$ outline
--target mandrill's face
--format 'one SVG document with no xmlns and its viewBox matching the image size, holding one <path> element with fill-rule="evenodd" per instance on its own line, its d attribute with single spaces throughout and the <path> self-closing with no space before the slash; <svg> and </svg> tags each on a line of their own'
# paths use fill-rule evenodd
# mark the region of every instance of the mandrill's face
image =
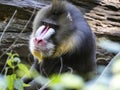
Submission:
<svg viewBox="0 0 120 90">
<path fill-rule="evenodd" d="M 55 33 L 55 30 L 48 25 L 49 26 L 45 25 L 47 26 L 43 25 L 39 27 L 36 31 L 33 37 L 31 38 L 30 43 L 30 49 L 31 51 L 35 51 L 40 53 L 47 57 L 52 55 L 54 52 L 55 45 L 53 43 L 52 37 Z"/>
<path fill-rule="evenodd" d="M 70 51 L 74 48 L 77 41 L 76 40 L 76 36 L 74 36 L 75 30 L 74 30 L 75 28 L 73 24 L 75 23 L 72 21 L 72 17 L 70 13 L 65 10 L 60 10 L 57 12 L 53 10 L 52 12 L 51 7 L 51 5 L 40 10 L 37 15 L 34 21 L 33 26 L 33 32 L 31 36 L 30 43 L 30 50 L 33 55 L 34 56 L 40 61 L 44 59 L 46 57 L 58 57 Z"/>
</svg>

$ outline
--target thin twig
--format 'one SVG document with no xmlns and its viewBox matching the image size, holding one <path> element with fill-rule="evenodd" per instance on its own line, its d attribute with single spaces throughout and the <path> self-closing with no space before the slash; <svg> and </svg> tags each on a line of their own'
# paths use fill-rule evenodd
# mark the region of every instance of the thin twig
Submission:
<svg viewBox="0 0 120 90">
<path fill-rule="evenodd" d="M 3 36 L 10 25 L 13 19 L 17 12 L 17 10 L 15 10 L 14 14 L 13 14 L 8 23 L 3 31 L 3 32 L 0 38 L 0 46 L 1 44 L 1 43 Z"/>
<path fill-rule="evenodd" d="M 39 90 L 45 90 L 43 89 L 47 88 L 48 85 L 54 80 L 56 79 L 54 78 L 42 86 Z M 63 64 L 62 57 L 60 57 L 60 60 L 61 64 L 58 76 L 59 77 L 61 73 L 63 68 Z"/>
<path fill-rule="evenodd" d="M 3 56 L 4 55 L 11 49 L 13 45 L 16 45 L 14 44 L 18 41 L 19 37 L 23 32 L 23 30 L 24 32 L 26 28 L 30 22 L 32 18 L 33 17 L 36 10 L 35 8 L 31 16 L 24 27 L 22 31 L 21 31 L 16 39 L 11 45 L 0 57 L 1 59 Z"/>
<path fill-rule="evenodd" d="M 69 71 L 72 75 L 73 71 L 73 68 L 71 67 L 66 67 L 71 71 Z"/>
<path fill-rule="evenodd" d="M 7 65 L 7 62 L 9 58 L 8 56 L 7 59 L 3 68 L 2 69 L 0 74 L 2 74 L 5 69 Z M 13 51 L 9 52 L 12 53 L 12 52 Z"/>
<path fill-rule="evenodd" d="M 50 81 L 43 85 L 39 90 L 45 90 L 46 87 L 47 89 L 47 86 L 54 80 L 50 80 Z"/>
<path fill-rule="evenodd" d="M 63 62 L 62 57 L 60 57 L 60 61 L 61 65 L 60 68 L 58 76 L 59 75 L 60 75 L 62 71 L 63 67 Z"/>
<path fill-rule="evenodd" d="M 101 82 L 101 81 L 105 76 L 106 74 L 107 76 L 107 71 L 108 73 L 111 66 L 115 61 L 118 56 L 120 55 L 120 51 L 109 63 L 105 68 L 102 73 L 97 79 L 93 85 L 94 85 L 99 82 Z"/>
</svg>

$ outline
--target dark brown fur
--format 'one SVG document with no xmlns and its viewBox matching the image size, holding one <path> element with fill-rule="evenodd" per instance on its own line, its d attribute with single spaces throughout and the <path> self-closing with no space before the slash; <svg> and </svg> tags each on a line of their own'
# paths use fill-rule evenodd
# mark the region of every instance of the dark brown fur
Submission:
<svg viewBox="0 0 120 90">
<path fill-rule="evenodd" d="M 85 78 L 87 77 L 89 73 L 94 73 L 96 64 L 95 63 L 96 56 L 95 51 L 96 51 L 95 40 L 94 34 L 92 32 L 89 26 L 81 13 L 77 8 L 70 4 L 65 2 L 54 2 L 53 5 L 51 5 L 47 6 L 39 11 L 34 21 L 33 26 L 33 32 L 31 36 L 31 38 L 35 36 L 34 35 L 36 31 L 43 23 L 47 23 L 52 27 L 56 29 L 56 32 L 50 39 L 55 46 L 55 48 L 54 52 L 51 56 L 47 57 L 43 56 L 42 58 L 41 56 L 39 57 L 43 60 L 39 64 L 37 58 L 34 63 L 32 68 L 36 69 L 40 74 L 47 77 L 48 76 L 50 76 L 56 73 L 60 73 L 71 72 L 82 76 Z M 27 90 L 36 90 L 34 85 L 32 83 L 32 86 L 28 88 L 25 89 Z M 29 81 L 27 78 L 26 83 L 29 83 Z M 63 65 L 63 66 L 60 72 L 61 65 Z M 31 83 L 35 82 L 34 79 Z M 56 1 L 58 0 L 54 0 Z"/>
</svg>

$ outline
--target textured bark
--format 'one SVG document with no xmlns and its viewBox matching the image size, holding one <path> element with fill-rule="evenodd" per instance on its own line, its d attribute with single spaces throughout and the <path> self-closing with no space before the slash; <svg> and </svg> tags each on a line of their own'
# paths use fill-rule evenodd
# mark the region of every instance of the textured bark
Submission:
<svg viewBox="0 0 120 90">
<path fill-rule="evenodd" d="M 23 60 L 29 60 L 29 54 L 28 44 L 29 36 L 32 30 L 32 21 L 37 10 L 46 5 L 50 3 L 50 0 L 49 0 L 38 2 L 34 0 L 16 0 L 18 1 L 12 0 L 1 0 L 0 3 L 0 13 L 1 11 L 0 18 L 0 38 L 14 12 L 17 10 L 17 13 L 7 29 L 6 29 L 5 33 L 2 38 L 0 44 L 0 62 L 3 66 L 3 61 L 5 57 L 6 50 L 16 52 L 21 55 L 19 56 L 25 59 Z M 90 26 L 97 36 L 98 37 L 107 37 L 105 36 L 112 38 L 112 39 L 120 41 L 120 4 L 119 0 L 104 0 L 100 1 L 90 0 L 83 1 L 81 0 L 67 0 L 74 4 L 82 11 L 84 16 L 87 20 Z M 102 60 L 103 62 L 103 64 L 107 64 L 110 59 L 111 59 L 113 55 L 98 47 L 97 50 L 97 59 L 101 61 L 97 62 L 102 64 Z M 26 27 L 26 25 L 31 17 L 33 13 L 33 16 L 28 25 Z M 13 44 L 14 42 L 14 46 Z"/>
</svg>

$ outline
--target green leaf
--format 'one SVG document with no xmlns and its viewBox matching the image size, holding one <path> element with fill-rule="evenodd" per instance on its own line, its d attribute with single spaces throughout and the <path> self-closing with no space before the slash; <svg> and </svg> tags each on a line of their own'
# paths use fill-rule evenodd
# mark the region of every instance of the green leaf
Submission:
<svg viewBox="0 0 120 90">
<path fill-rule="evenodd" d="M 23 83 L 23 87 L 29 87 L 30 85 L 31 84 L 27 84 Z"/>
<path fill-rule="evenodd" d="M 5 70 L 5 75 L 6 77 L 9 67 L 6 67 Z"/>
<path fill-rule="evenodd" d="M 21 62 L 20 58 L 16 57 L 14 57 L 14 62 L 20 63 Z"/>
<path fill-rule="evenodd" d="M 107 85 L 102 84 L 98 83 L 97 84 L 91 85 L 85 88 L 87 89 L 84 90 L 116 90 L 114 89 L 108 88 Z"/>
<path fill-rule="evenodd" d="M 16 57 L 20 56 L 16 53 L 11 55 L 14 57 Z"/>
<path fill-rule="evenodd" d="M 76 75 L 65 73 L 67 74 L 63 74 L 61 77 L 61 81 L 64 85 L 66 88 L 76 89 L 80 90 L 84 87 L 84 83 L 81 77 L 80 77 Z"/>
<path fill-rule="evenodd" d="M 12 53 L 7 53 L 8 57 L 11 57 L 12 55 Z"/>
<path fill-rule="evenodd" d="M 112 71 L 115 75 L 116 74 L 120 73 L 120 59 L 119 59 L 115 61 L 112 66 Z"/>
<path fill-rule="evenodd" d="M 15 59 L 13 58 L 20 56 L 16 53 L 14 55 L 13 53 L 10 57 L 11 59 Z"/>
<path fill-rule="evenodd" d="M 18 63 L 18 68 L 24 72 L 28 77 L 30 77 L 30 73 L 27 67 L 26 66 L 26 65 L 20 63 L 19 65 Z"/>
<path fill-rule="evenodd" d="M 9 59 L 7 62 L 8 66 L 12 68 L 13 69 L 14 68 L 13 61 L 14 60 Z"/>
<path fill-rule="evenodd" d="M 14 82 L 16 79 L 16 74 L 11 74 L 13 75 L 8 75 L 6 76 L 8 89 L 10 90 L 14 90 Z"/>
<path fill-rule="evenodd" d="M 79 90 L 83 90 L 84 86 L 84 82 L 82 78 L 76 75 L 75 75 L 68 73 L 64 73 L 66 74 L 58 75 L 54 75 L 51 79 L 52 81 L 50 85 L 48 86 L 53 90 L 60 90 L 58 89 L 63 90 L 65 90 L 67 88 L 71 90 L 72 89 Z"/>
<path fill-rule="evenodd" d="M 6 80 L 4 76 L 0 75 L 0 90 L 7 90 Z"/>
<path fill-rule="evenodd" d="M 14 83 L 15 89 L 20 90 L 24 90 L 23 85 L 23 83 L 21 79 L 16 79 Z"/>
</svg>

